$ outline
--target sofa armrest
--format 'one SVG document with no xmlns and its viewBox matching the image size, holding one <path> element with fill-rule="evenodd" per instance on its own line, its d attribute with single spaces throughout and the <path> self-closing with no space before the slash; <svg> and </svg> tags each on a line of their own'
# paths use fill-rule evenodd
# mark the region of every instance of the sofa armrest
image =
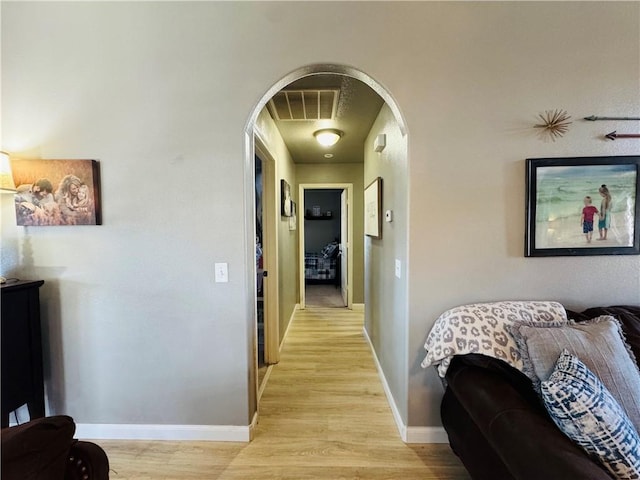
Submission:
<svg viewBox="0 0 640 480">
<path fill-rule="evenodd" d="M 441 405 L 441 419 L 448 436 L 450 446 L 453 451 L 461 460 L 473 480 L 515 480 L 495 451 L 485 438 L 483 434 L 470 417 L 468 413 L 458 400 L 450 388 L 446 388 Z"/>
<path fill-rule="evenodd" d="M 526 393 L 522 392 L 498 373 L 461 362 L 454 362 L 447 373 L 448 386 L 505 465 L 514 478 L 521 480 L 536 480 L 544 478 L 579 478 L 583 480 L 612 480 L 607 472 L 559 430 L 548 416 L 542 405 Z"/>
<path fill-rule="evenodd" d="M 67 460 L 75 429 L 75 422 L 69 416 L 53 416 L 51 417 L 39 418 L 21 425 L 2 429 L 1 439 L 2 455 L 1 469 L 3 479 L 10 480 L 38 480 L 53 479 L 57 480 L 63 478 Z"/>
<path fill-rule="evenodd" d="M 76 441 L 72 446 L 70 452 L 64 478 L 66 480 L 108 480 L 109 476 L 109 463 L 107 455 L 101 447 L 93 443 L 84 441 Z"/>
</svg>

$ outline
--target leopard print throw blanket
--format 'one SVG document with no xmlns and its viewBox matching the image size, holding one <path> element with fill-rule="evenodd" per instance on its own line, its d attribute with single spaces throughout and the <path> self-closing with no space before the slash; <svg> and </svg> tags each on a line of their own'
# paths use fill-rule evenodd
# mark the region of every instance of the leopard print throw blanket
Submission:
<svg viewBox="0 0 640 480">
<path fill-rule="evenodd" d="M 504 361 L 521 371 L 523 366 L 520 354 L 515 341 L 506 326 L 518 321 L 535 322 L 557 322 L 567 321 L 566 311 L 560 303 L 545 301 L 505 301 L 501 302 L 471 304 L 458 307 L 446 311 L 437 319 L 428 336 L 424 347 L 427 351 L 426 356 L 421 364 L 423 368 L 436 365 L 440 377 L 444 378 L 453 356 L 473 353 L 486 355 Z"/>
</svg>

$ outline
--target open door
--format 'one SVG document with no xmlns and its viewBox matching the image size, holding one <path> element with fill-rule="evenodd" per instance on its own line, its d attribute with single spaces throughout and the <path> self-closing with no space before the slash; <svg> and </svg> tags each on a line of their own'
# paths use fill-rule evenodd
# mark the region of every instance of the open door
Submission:
<svg viewBox="0 0 640 480">
<path fill-rule="evenodd" d="M 256 262 L 260 260 L 260 253 L 262 257 L 256 269 L 257 273 L 260 277 L 256 279 L 261 291 L 262 295 L 258 294 L 258 310 L 262 309 L 262 325 L 258 324 L 258 339 L 263 341 L 262 352 L 257 352 L 263 355 L 263 366 L 279 363 L 279 327 L 278 272 L 277 231 L 279 216 L 279 201 L 275 169 L 275 162 L 268 152 L 260 138 L 256 135 L 255 139 L 256 165 L 261 164 L 261 183 L 262 191 L 260 207 L 256 205 L 256 214 L 261 208 L 261 236 L 255 240 L 261 242 L 261 252 L 256 251 Z"/>
<path fill-rule="evenodd" d="M 347 191 L 346 189 L 341 192 L 341 230 L 340 259 L 340 281 L 342 298 L 345 306 L 349 306 L 348 297 L 348 291 L 349 287 L 348 282 L 348 258 L 350 249 L 349 246 L 351 240 L 348 235 L 349 215 L 349 208 Z"/>
</svg>

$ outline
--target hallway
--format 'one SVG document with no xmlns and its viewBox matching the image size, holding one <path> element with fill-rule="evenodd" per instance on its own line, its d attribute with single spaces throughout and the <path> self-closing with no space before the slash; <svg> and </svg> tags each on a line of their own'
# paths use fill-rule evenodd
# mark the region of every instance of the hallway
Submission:
<svg viewBox="0 0 640 480">
<path fill-rule="evenodd" d="M 111 479 L 145 480 L 214 479 L 234 480 L 267 479 L 414 479 L 465 480 L 469 478 L 464 469 L 447 445 L 406 445 L 401 441 L 385 396 L 368 346 L 362 335 L 363 313 L 346 310 L 317 308 L 298 311 L 290 328 L 280 363 L 273 368 L 260 404 L 260 418 L 253 441 L 248 444 L 200 442 L 99 442 L 108 453 L 113 470 Z"/>
</svg>

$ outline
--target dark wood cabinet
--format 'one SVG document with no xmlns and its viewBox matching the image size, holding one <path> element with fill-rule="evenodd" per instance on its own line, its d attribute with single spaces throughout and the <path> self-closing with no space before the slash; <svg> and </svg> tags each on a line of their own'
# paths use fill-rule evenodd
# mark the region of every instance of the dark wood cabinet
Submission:
<svg viewBox="0 0 640 480">
<path fill-rule="evenodd" d="M 38 281 L 21 281 L 3 284 L 0 291 L 1 315 L 1 399 L 2 427 L 8 426 L 10 413 L 26 403 L 31 419 L 45 416 L 40 314 L 39 289 L 45 281 Z"/>
</svg>

